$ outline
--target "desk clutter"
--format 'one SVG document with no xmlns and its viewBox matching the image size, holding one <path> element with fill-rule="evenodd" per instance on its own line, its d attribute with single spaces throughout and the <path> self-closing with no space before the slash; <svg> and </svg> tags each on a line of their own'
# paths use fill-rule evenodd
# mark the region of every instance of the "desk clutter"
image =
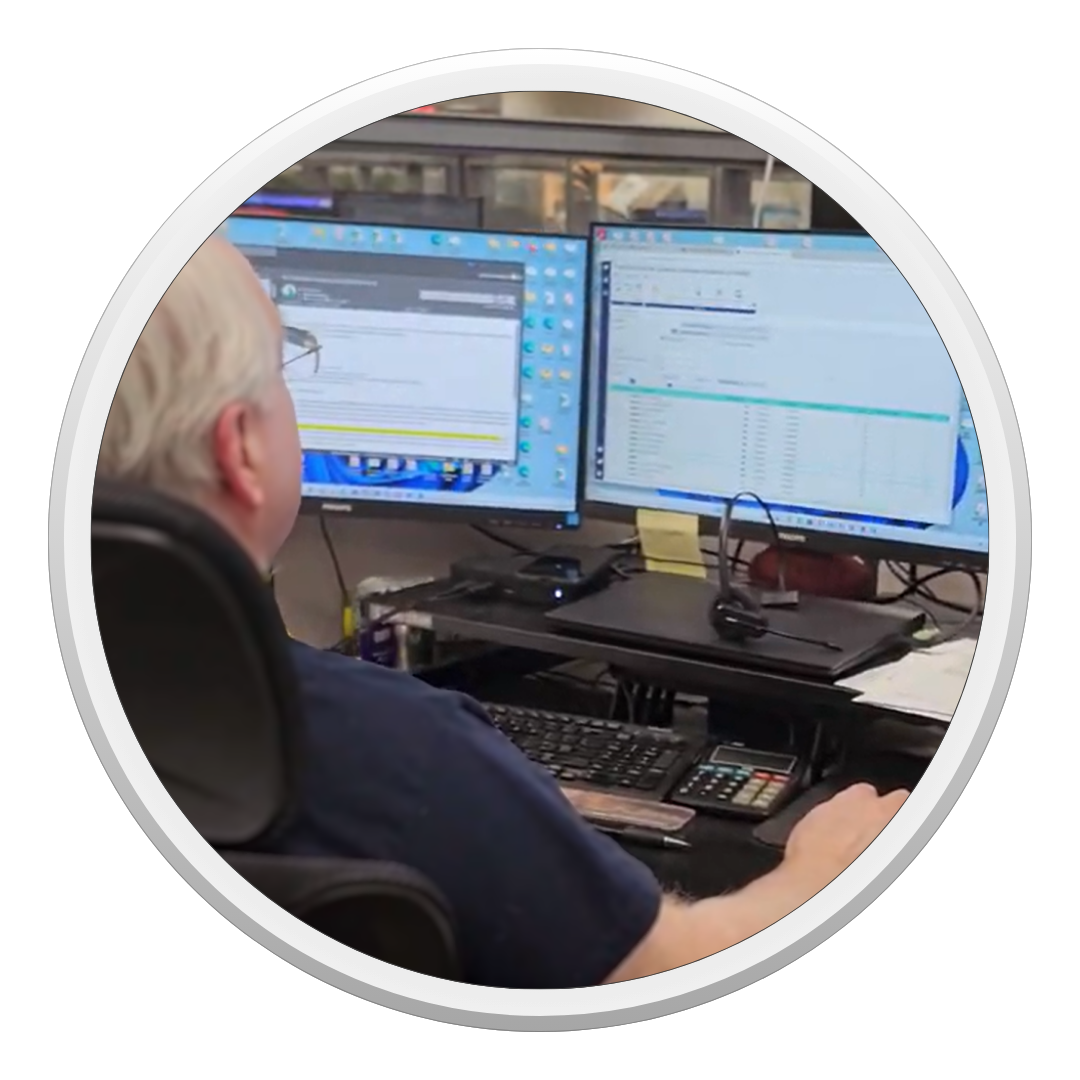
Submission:
<svg viewBox="0 0 1080 1080">
<path fill-rule="evenodd" d="M 950 723 L 958 705 L 974 658 L 976 643 L 974 638 L 962 638 L 911 652 L 898 661 L 871 669 L 853 677 L 841 681 L 838 685 L 856 691 L 858 703 L 928 718 L 944 723 Z"/>
<path fill-rule="evenodd" d="M 716 681 L 702 700 L 731 700 L 721 687 L 749 681 L 782 696 L 780 711 L 805 719 L 814 715 L 812 699 L 822 702 L 822 713 L 864 705 L 944 719 L 959 697 L 973 650 L 972 641 L 950 642 L 841 680 L 835 677 L 854 654 L 869 658 L 919 624 L 911 610 L 807 596 L 799 603 L 817 631 L 844 643 L 844 656 L 824 653 L 800 665 L 806 654 L 785 641 L 767 642 L 757 660 L 739 645 L 726 652 L 681 647 L 670 639 L 676 632 L 707 634 L 706 602 L 712 586 L 695 575 L 669 573 L 659 568 L 618 581 L 585 600 L 552 608 L 514 602 L 510 597 L 469 594 L 467 581 L 369 579 L 358 591 L 356 624 L 362 641 L 359 656 L 438 680 L 442 671 L 476 670 L 486 650 L 493 656 L 496 681 L 507 656 L 530 657 L 543 669 L 592 654 L 603 671 L 631 669 L 652 654 L 663 681 L 676 685 L 703 672 Z M 668 707 L 624 705 L 624 687 L 619 679 L 602 687 L 607 698 L 566 706 L 537 699 L 531 678 L 525 695 L 489 696 L 486 682 L 461 687 L 483 701 L 495 725 L 540 768 L 551 774 L 580 813 L 598 826 L 643 829 L 667 836 L 684 830 L 696 816 L 764 824 L 797 803 L 798 817 L 814 804 L 803 797 L 820 771 L 818 737 L 793 742 L 749 718 L 733 740 L 730 731 L 687 731 L 672 725 L 674 692 L 652 687 Z M 595 625 L 595 609 L 612 612 L 609 622 L 623 625 L 623 633 L 582 634 L 572 621 L 581 605 Z M 798 612 L 776 613 L 790 627 Z"/>
</svg>

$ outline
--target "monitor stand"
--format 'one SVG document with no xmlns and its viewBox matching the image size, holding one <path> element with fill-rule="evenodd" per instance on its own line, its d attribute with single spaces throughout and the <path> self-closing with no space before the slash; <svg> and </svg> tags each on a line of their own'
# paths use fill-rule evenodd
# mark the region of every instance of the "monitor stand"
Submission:
<svg viewBox="0 0 1080 1080">
<path fill-rule="evenodd" d="M 792 550 L 786 547 L 782 553 L 786 589 L 815 596 L 857 601 L 871 600 L 877 594 L 878 563 L 857 556 Z M 779 588 L 778 569 L 781 553 L 774 544 L 759 552 L 752 560 L 748 572 L 751 583 L 761 589 L 774 590 Z"/>
<path fill-rule="evenodd" d="M 717 594 L 717 586 L 701 579 L 648 571 L 613 583 L 603 590 L 547 612 L 545 618 L 562 632 L 589 638 L 630 644 L 657 652 L 682 655 L 738 666 L 832 682 L 895 651 L 903 653 L 910 644 L 910 634 L 924 623 L 925 613 L 898 603 L 887 607 L 804 594 L 797 608 L 769 611 L 769 626 L 780 633 L 740 642 L 721 639 L 709 619 Z"/>
</svg>

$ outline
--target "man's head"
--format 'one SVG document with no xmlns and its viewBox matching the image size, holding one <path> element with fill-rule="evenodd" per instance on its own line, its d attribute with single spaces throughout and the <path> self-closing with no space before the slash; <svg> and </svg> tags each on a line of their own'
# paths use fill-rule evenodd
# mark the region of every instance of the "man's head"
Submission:
<svg viewBox="0 0 1080 1080">
<path fill-rule="evenodd" d="M 244 256 L 220 238 L 211 238 L 199 249 L 174 280 L 143 329 L 122 376 L 106 425 L 96 470 L 99 477 L 144 484 L 197 504 L 225 526 L 263 569 L 267 568 L 294 524 L 300 497 L 301 457 L 295 413 L 282 373 L 282 331 L 276 310 Z"/>
</svg>

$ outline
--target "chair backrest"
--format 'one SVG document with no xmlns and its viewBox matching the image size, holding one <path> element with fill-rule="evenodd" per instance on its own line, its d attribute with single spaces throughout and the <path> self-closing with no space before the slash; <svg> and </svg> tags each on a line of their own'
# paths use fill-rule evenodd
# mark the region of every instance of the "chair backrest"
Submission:
<svg viewBox="0 0 1080 1080">
<path fill-rule="evenodd" d="M 229 847 L 251 844 L 263 837 L 290 811 L 298 768 L 300 720 L 298 694 L 287 650 L 287 638 L 270 591 L 253 564 L 221 527 L 194 508 L 145 489 L 99 483 L 93 502 L 92 563 L 96 606 L 103 645 L 120 701 L 142 748 L 178 807 L 212 845 Z"/>
<path fill-rule="evenodd" d="M 355 950 L 405 969 L 445 979 L 458 978 L 453 922 L 443 898 L 422 875 L 393 863 L 226 852 L 222 853 L 227 862 L 264 895 L 319 932 Z"/>
<path fill-rule="evenodd" d="M 256 853 L 294 810 L 303 753 L 301 704 L 286 633 L 270 590 L 248 557 L 222 528 L 196 508 L 143 488 L 99 482 L 95 490 L 91 536 L 93 584 L 101 637 L 118 696 L 143 751 L 181 811 L 230 864 L 255 887 L 299 919 L 344 944 L 398 966 L 446 978 L 455 978 L 456 960 L 450 911 L 442 897 L 420 874 L 396 865 L 352 860 L 302 858 Z"/>
</svg>

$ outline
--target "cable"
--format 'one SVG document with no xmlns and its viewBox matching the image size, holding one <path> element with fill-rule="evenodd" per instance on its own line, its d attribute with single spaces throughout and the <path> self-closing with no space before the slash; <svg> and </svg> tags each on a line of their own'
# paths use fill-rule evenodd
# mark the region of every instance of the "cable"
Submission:
<svg viewBox="0 0 1080 1080">
<path fill-rule="evenodd" d="M 753 491 L 745 490 L 737 493 L 728 500 L 720 524 L 718 538 L 718 562 L 720 574 L 721 596 L 728 597 L 731 591 L 731 571 L 734 561 L 728 557 L 728 545 L 731 524 L 735 510 L 741 499 L 752 499 L 764 512 L 771 530 L 777 555 L 777 586 L 780 593 L 787 593 L 786 576 L 786 548 L 782 542 L 780 533 L 771 510 L 767 503 Z"/>
<path fill-rule="evenodd" d="M 350 602 L 349 593 L 332 538 L 324 515 L 320 513 L 318 517 L 321 533 L 331 560 L 340 595 L 343 605 L 348 606 Z"/>
<path fill-rule="evenodd" d="M 604 546 L 609 550 L 620 551 L 631 557 L 641 557 L 639 536 L 636 532 L 632 537 Z M 751 562 L 739 558 L 745 542 L 740 540 L 737 544 L 734 555 L 728 560 L 732 566 L 749 568 Z M 718 553 L 704 547 L 699 547 L 700 553 L 704 558 L 717 561 L 712 563 L 704 562 L 705 569 L 716 568 L 719 564 L 720 558 Z M 664 557 L 656 560 L 658 562 L 678 565 L 697 566 L 698 564 L 690 560 L 681 560 Z M 613 571 L 618 576 L 625 578 L 630 573 L 643 571 L 630 570 L 616 562 L 613 566 Z"/>
<path fill-rule="evenodd" d="M 976 572 L 967 568 L 957 567 L 941 567 L 921 576 L 917 572 L 917 568 L 911 563 L 907 569 L 892 561 L 886 561 L 886 565 L 892 574 L 901 582 L 902 588 L 900 592 L 877 598 L 874 603 L 889 604 L 912 597 L 916 597 L 940 607 L 966 615 L 971 611 L 970 607 L 943 599 L 927 587 L 930 582 L 951 574 L 961 573 L 971 578 Z M 980 580 L 977 588 L 982 589 Z M 980 608 L 979 617 L 984 612 Z"/>
<path fill-rule="evenodd" d="M 510 549 L 520 554 L 533 555 L 538 554 L 535 550 L 519 543 L 499 535 L 482 525 L 476 524 L 472 524 L 470 528 L 474 531 L 495 543 Z"/>
<path fill-rule="evenodd" d="M 958 613 L 965 614 L 969 611 L 969 607 L 942 598 L 924 584 L 917 586 L 916 596 L 930 603 Z M 887 563 L 888 567 L 898 579 L 904 580 L 905 570 L 892 563 Z M 909 581 L 917 578 L 917 567 L 913 564 L 908 564 L 907 577 Z"/>
<path fill-rule="evenodd" d="M 674 559 L 664 556 L 654 560 L 661 565 L 666 564 L 678 566 L 686 566 L 697 567 L 705 570 L 717 568 L 718 563 L 708 564 L 704 562 L 698 563 L 691 560 Z M 648 568 L 644 565 L 629 566 L 618 562 L 612 565 L 612 570 L 616 575 L 624 578 L 637 574 L 646 573 Z M 712 552 L 704 552 L 701 554 L 716 557 Z M 642 559 L 641 555 L 634 555 L 633 558 Z"/>
<path fill-rule="evenodd" d="M 341 607 L 341 619 L 342 641 L 348 641 L 355 638 L 356 631 L 354 611 L 351 598 L 337 553 L 324 514 L 320 512 L 318 516 L 321 533 L 331 560 L 340 595 Z"/>
<path fill-rule="evenodd" d="M 941 633 L 939 624 L 939 633 L 925 642 L 916 642 L 912 648 L 919 649 L 929 648 L 963 636 L 983 613 L 985 594 L 982 582 L 979 576 L 975 571 L 966 569 L 959 572 L 966 574 L 973 585 L 975 590 L 975 600 L 964 619 L 954 626 Z"/>
<path fill-rule="evenodd" d="M 327 647 L 324 651 L 352 657 L 357 655 L 357 651 L 355 639 L 343 638 L 333 645 Z"/>
<path fill-rule="evenodd" d="M 452 599 L 463 599 L 475 596 L 490 594 L 493 587 L 488 583 L 480 583 L 463 581 L 455 584 L 443 591 L 423 598 L 417 605 L 421 610 L 428 605 Z M 398 607 L 390 607 L 372 621 L 372 625 L 384 624 L 406 610 Z M 385 594 L 374 594 L 368 597 L 368 601 L 376 601 L 382 596 L 393 596 L 393 592 Z"/>
<path fill-rule="evenodd" d="M 597 691 L 604 689 L 603 683 L 610 673 L 605 669 L 595 676 L 590 678 L 561 671 L 542 671 L 526 676 L 526 680 L 533 680 Z"/>
<path fill-rule="evenodd" d="M 904 574 L 897 575 L 903 587 L 899 592 L 875 598 L 874 603 L 882 605 L 892 604 L 916 595 L 930 582 L 954 573 L 975 573 L 959 567 L 941 567 L 926 574 L 906 581 Z M 896 574 L 895 568 L 889 567 Z M 962 610 L 967 611 L 966 607 Z"/>
</svg>

